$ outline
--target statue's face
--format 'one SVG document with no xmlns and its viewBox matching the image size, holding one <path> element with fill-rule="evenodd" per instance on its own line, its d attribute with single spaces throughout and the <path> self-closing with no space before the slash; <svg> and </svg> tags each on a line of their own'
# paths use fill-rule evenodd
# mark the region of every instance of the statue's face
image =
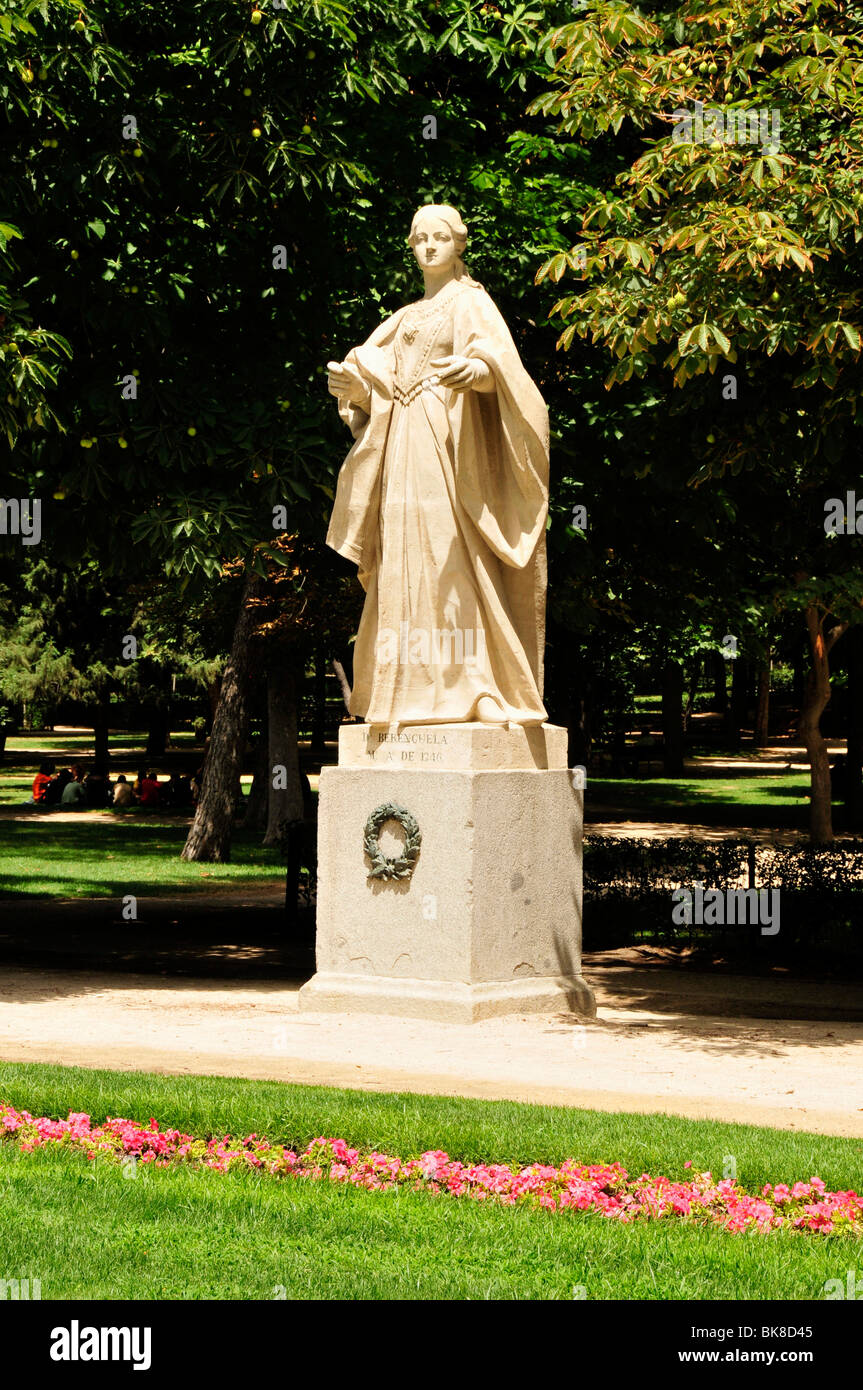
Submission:
<svg viewBox="0 0 863 1390">
<path fill-rule="evenodd" d="M 420 267 L 424 269 L 448 270 L 454 267 L 458 258 L 458 254 L 452 232 L 444 220 L 434 215 L 420 217 L 415 227 L 413 245 L 413 252 Z"/>
</svg>

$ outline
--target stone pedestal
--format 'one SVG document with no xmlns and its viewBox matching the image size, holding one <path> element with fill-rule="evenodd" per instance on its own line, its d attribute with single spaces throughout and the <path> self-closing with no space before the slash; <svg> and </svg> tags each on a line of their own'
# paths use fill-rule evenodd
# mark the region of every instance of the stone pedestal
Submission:
<svg viewBox="0 0 863 1390">
<path fill-rule="evenodd" d="M 339 766 L 322 770 L 319 794 L 317 973 L 299 992 L 301 1009 L 381 1013 L 464 1023 L 508 1013 L 569 1011 L 594 1016 L 594 997 L 581 976 L 582 837 L 583 793 L 574 788 L 566 764 L 567 730 L 553 726 L 517 727 L 459 724 L 386 728 L 347 724 L 340 729 Z M 411 875 L 401 879 L 375 878 L 363 844 L 369 815 L 388 803 L 406 809 L 418 826 L 422 841 Z M 386 859 L 398 858 L 404 847 L 404 830 L 392 819 L 382 826 L 377 843 Z"/>
</svg>

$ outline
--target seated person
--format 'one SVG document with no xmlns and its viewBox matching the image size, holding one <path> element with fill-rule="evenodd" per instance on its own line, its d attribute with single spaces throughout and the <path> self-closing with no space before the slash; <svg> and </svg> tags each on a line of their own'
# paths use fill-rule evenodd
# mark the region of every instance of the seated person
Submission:
<svg viewBox="0 0 863 1390">
<path fill-rule="evenodd" d="M 169 785 L 164 789 L 167 794 L 168 802 L 172 807 L 181 808 L 189 806 L 192 801 L 192 794 L 189 779 L 176 772 L 171 775 Z"/>
<path fill-rule="evenodd" d="M 62 791 L 60 802 L 61 806 L 75 809 L 85 807 L 87 800 L 87 794 L 86 789 L 82 781 L 70 776 Z"/>
<path fill-rule="evenodd" d="M 140 802 L 142 807 L 149 808 L 159 807 L 160 801 L 160 788 L 156 775 L 148 770 L 140 782 Z"/>
<path fill-rule="evenodd" d="M 97 771 L 91 771 L 84 777 L 83 784 L 86 794 L 87 806 L 94 808 L 101 808 L 110 803 L 110 784 L 107 778 Z"/>
<path fill-rule="evenodd" d="M 55 765 L 49 761 L 45 761 L 40 764 L 39 770 L 34 779 L 32 789 L 32 802 L 37 804 L 45 802 L 47 790 L 55 771 Z"/>
<path fill-rule="evenodd" d="M 135 804 L 135 796 L 132 786 L 127 780 L 126 775 L 120 774 L 117 779 L 113 793 L 113 805 L 116 807 L 127 807 Z"/>
<path fill-rule="evenodd" d="M 56 806 L 60 803 L 65 786 L 74 780 L 70 768 L 65 768 L 55 777 L 51 779 L 46 789 L 43 804 Z"/>
</svg>

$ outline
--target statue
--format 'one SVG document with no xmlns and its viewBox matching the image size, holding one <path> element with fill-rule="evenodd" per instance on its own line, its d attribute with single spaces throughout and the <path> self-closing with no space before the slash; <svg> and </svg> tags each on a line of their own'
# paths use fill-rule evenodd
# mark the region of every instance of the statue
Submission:
<svg viewBox="0 0 863 1390">
<path fill-rule="evenodd" d="M 464 723 L 537 725 L 547 719 L 542 699 L 546 576 L 545 533 L 548 503 L 548 414 L 541 395 L 524 368 L 503 318 L 482 286 L 467 275 L 462 259 L 468 233 L 454 207 L 428 204 L 415 214 L 408 239 L 426 282 L 423 299 L 400 308 L 340 362 L 328 362 L 328 387 L 356 440 L 340 472 L 326 543 L 356 564 L 366 596 L 355 649 L 351 712 L 376 725 Z"/>
</svg>

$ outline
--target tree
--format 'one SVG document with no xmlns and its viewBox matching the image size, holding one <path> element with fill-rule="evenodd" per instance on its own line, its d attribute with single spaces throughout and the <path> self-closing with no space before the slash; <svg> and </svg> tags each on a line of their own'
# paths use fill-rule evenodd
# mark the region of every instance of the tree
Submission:
<svg viewBox="0 0 863 1390">
<path fill-rule="evenodd" d="M 240 794 L 240 779 L 249 721 L 250 661 L 253 648 L 250 640 L 263 585 L 261 577 L 250 570 L 245 577 L 239 615 L 234 631 L 231 649 L 222 680 L 219 700 L 204 768 L 203 784 L 194 820 L 181 856 L 185 860 L 227 861 L 230 857 L 230 837 L 237 801 Z"/>
<path fill-rule="evenodd" d="M 813 840 L 831 838 L 829 784 L 815 731 L 830 691 L 828 653 L 848 624 L 863 621 L 863 570 L 854 525 L 839 544 L 824 547 L 824 507 L 830 497 L 843 496 L 849 459 L 859 451 L 860 280 L 863 149 L 862 68 L 854 27 L 860 16 L 855 6 L 831 7 L 821 24 L 810 19 L 811 7 L 782 0 L 703 7 L 692 0 L 648 16 L 628 5 L 597 0 L 581 21 L 564 26 L 548 38 L 548 53 L 560 52 L 550 91 L 533 102 L 533 112 L 557 118 L 562 134 L 615 142 L 629 151 L 628 166 L 585 211 L 578 243 L 546 259 L 538 278 L 581 278 L 581 288 L 561 296 L 554 309 L 564 325 L 559 344 L 568 350 L 576 337 L 588 338 L 615 358 L 606 380 L 609 388 L 635 379 L 662 380 L 666 403 L 675 388 L 685 393 L 688 414 L 705 411 L 715 393 L 708 379 L 722 368 L 725 399 L 734 400 L 740 379 L 757 404 L 744 423 L 728 412 L 715 429 L 688 482 L 691 488 L 758 468 L 763 512 L 742 521 L 742 531 L 763 531 L 755 587 L 763 608 L 791 606 L 803 613 L 812 644 L 812 671 L 800 723 L 811 756 Z M 790 495 L 804 498 L 804 519 L 779 532 Z"/>
<path fill-rule="evenodd" d="M 544 24 L 569 12 L 565 3 L 503 14 L 496 6 L 363 0 L 348 9 L 336 0 L 298 0 L 257 26 L 229 0 L 193 0 L 171 15 L 152 2 L 133 7 L 114 0 L 87 7 L 84 31 L 73 29 L 68 6 L 11 0 L 16 25 L 4 30 L 6 147 L 12 154 L 4 192 L 19 231 L 15 264 L 2 262 L 13 293 L 27 296 L 32 317 L 70 344 L 71 360 L 55 386 L 42 382 L 43 422 L 21 410 L 9 474 L 26 490 L 50 490 L 71 560 L 83 546 L 128 585 L 148 581 L 154 561 L 198 603 L 235 562 L 262 578 L 278 559 L 278 534 L 322 534 L 345 441 L 323 384 L 323 363 L 369 332 L 376 318 L 416 291 L 405 231 L 419 201 L 457 198 L 472 225 L 472 267 L 498 291 L 525 356 L 539 356 L 561 401 L 568 395 L 559 370 L 548 371 L 543 330 L 547 292 L 532 287 L 527 271 L 537 256 L 566 241 L 557 225 L 562 201 L 577 207 L 588 164 L 577 144 L 547 139 L 524 118 L 524 104 L 546 71 L 539 45 Z M 195 844 L 223 856 L 227 821 L 220 813 Z M 239 736 L 238 683 L 250 666 L 234 647 L 230 728 Z M 251 634 L 242 611 L 237 631 Z M 103 526 L 109 499 L 113 525 Z"/>
</svg>

